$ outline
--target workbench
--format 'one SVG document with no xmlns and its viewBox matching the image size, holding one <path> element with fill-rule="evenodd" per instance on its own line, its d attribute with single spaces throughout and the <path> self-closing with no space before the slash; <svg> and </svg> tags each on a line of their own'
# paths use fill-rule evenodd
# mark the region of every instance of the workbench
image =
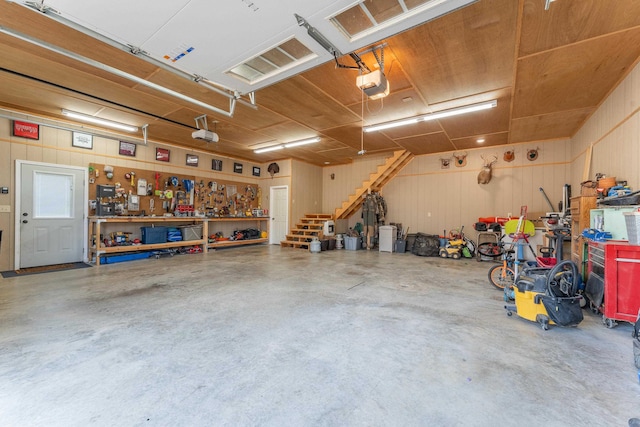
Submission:
<svg viewBox="0 0 640 427">
<path fill-rule="evenodd" d="M 263 243 L 269 242 L 267 238 L 220 241 L 209 243 L 208 238 L 210 229 L 214 224 L 225 227 L 228 234 L 230 228 L 246 228 L 253 226 L 262 231 L 268 231 L 268 217 L 218 217 L 214 218 L 200 217 L 150 216 L 105 216 L 101 217 L 93 216 L 88 218 L 89 235 L 88 250 L 88 258 L 90 262 L 95 258 L 96 265 L 100 265 L 100 257 L 105 255 L 150 250 L 159 250 L 193 246 L 199 246 L 205 253 L 209 249 Z M 140 235 L 140 227 L 146 225 L 156 225 L 172 227 L 194 225 L 202 225 L 202 239 L 148 244 L 134 244 L 111 246 L 105 246 L 100 237 L 110 232 L 119 231 L 126 231 L 131 233 L 131 240 Z M 113 225 L 117 225 L 118 230 Z"/>
</svg>

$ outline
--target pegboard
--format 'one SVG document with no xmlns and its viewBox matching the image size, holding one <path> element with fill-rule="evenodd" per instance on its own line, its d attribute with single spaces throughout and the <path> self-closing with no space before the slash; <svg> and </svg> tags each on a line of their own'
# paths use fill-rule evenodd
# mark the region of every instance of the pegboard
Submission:
<svg viewBox="0 0 640 427">
<path fill-rule="evenodd" d="M 110 200 L 102 200 L 102 202 L 114 202 L 119 205 L 118 213 L 124 215 L 163 215 L 167 213 L 173 213 L 176 209 L 185 212 L 190 211 L 190 205 L 196 214 L 210 216 L 244 216 L 256 209 L 260 209 L 261 190 L 258 185 L 234 181 L 168 173 L 160 173 L 153 171 L 113 166 L 113 177 L 109 179 L 105 170 L 105 165 L 90 163 L 89 168 L 89 200 L 95 201 L 97 185 L 112 185 L 116 187 L 116 197 Z M 136 210 L 130 201 L 135 199 L 136 195 L 139 202 Z M 91 215 L 96 215 L 95 210 L 91 210 Z M 190 182 L 194 184 L 191 193 Z"/>
</svg>

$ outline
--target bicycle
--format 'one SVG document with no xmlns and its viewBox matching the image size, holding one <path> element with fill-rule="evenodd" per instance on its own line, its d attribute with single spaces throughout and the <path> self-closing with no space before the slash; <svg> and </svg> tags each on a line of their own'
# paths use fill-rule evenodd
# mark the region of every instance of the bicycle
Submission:
<svg viewBox="0 0 640 427">
<path fill-rule="evenodd" d="M 517 275 L 517 265 L 514 254 L 515 254 L 515 250 L 511 249 L 504 249 L 502 255 L 502 263 L 491 267 L 488 272 L 488 276 L 490 283 L 499 289 L 505 291 L 505 289 L 510 291 L 514 286 Z"/>
<path fill-rule="evenodd" d="M 479 245 L 477 249 L 480 255 L 493 258 L 501 257 L 502 262 L 490 268 L 488 272 L 488 277 L 491 284 L 497 288 L 504 291 L 505 287 L 509 291 L 513 288 L 518 271 L 519 262 L 516 258 L 512 243 L 509 248 L 505 248 L 505 243 L 503 239 L 506 235 L 502 235 L 498 242 L 485 242 Z"/>
</svg>

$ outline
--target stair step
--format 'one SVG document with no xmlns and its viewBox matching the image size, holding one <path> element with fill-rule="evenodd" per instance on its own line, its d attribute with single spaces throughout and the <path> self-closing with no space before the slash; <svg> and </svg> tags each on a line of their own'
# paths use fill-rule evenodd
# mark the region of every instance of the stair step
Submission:
<svg viewBox="0 0 640 427">
<path fill-rule="evenodd" d="M 325 220 L 334 218 L 333 217 L 333 214 L 305 214 L 305 218 L 312 219 L 321 219 Z"/>
<path fill-rule="evenodd" d="M 286 238 L 287 240 L 300 241 L 311 241 L 313 237 L 317 237 L 319 236 L 308 235 L 288 234 L 287 233 Z"/>
<path fill-rule="evenodd" d="M 335 219 L 343 219 L 348 218 L 360 208 L 360 201 L 363 195 L 370 189 L 374 191 L 379 191 L 408 163 L 412 160 L 413 155 L 405 150 L 398 150 L 393 153 L 393 155 L 385 160 L 384 164 L 378 166 L 375 173 L 371 173 L 368 180 L 363 182 L 362 186 L 356 189 L 355 194 L 350 195 L 347 201 L 342 203 L 341 207 L 335 210 Z"/>
<path fill-rule="evenodd" d="M 323 226 L 323 224 L 316 224 L 302 223 L 298 223 L 297 225 L 296 223 L 296 228 L 301 229 L 315 230 L 317 231 L 322 230 Z"/>
<path fill-rule="evenodd" d="M 290 241 L 286 240 L 281 242 L 280 241 L 281 247 L 288 247 L 299 248 L 308 249 L 310 244 L 311 243 L 306 242 Z"/>
<path fill-rule="evenodd" d="M 293 234 L 299 233 L 306 234 L 312 234 L 312 235 L 317 233 L 321 230 L 320 229 L 316 229 L 294 228 L 290 230 L 292 233 Z"/>
</svg>

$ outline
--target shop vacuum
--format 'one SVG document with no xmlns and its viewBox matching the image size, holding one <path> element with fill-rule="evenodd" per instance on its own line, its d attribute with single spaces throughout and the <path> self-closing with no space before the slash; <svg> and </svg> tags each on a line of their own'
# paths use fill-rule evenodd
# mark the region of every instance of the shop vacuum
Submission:
<svg viewBox="0 0 640 427">
<path fill-rule="evenodd" d="M 514 312 L 519 316 L 530 321 L 539 323 L 543 330 L 547 330 L 549 325 L 568 326 L 577 326 L 583 319 L 581 304 L 582 297 L 578 292 L 581 279 L 577 266 L 573 261 L 568 260 L 557 263 L 553 268 L 532 267 L 524 269 L 517 279 L 512 290 L 507 292 L 513 292 L 512 299 L 516 301 L 514 305 L 504 305 L 510 317 Z"/>
</svg>

